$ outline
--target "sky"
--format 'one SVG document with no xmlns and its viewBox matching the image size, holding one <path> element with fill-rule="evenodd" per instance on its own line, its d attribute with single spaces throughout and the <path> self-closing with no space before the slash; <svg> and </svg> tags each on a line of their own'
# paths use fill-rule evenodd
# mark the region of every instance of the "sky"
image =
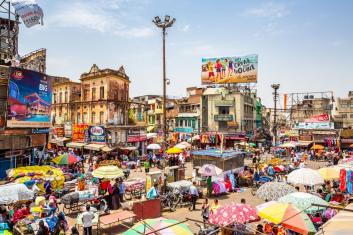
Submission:
<svg viewBox="0 0 353 235">
<path fill-rule="evenodd" d="M 273 107 L 271 83 L 280 83 L 280 94 L 286 93 L 316 91 L 333 91 L 336 96 L 344 97 L 353 86 L 353 1 L 305 0 L 270 1 L 264 0 L 225 0 L 221 1 L 201 0 L 36 0 L 44 12 L 44 26 L 38 25 L 27 29 L 22 23 L 20 28 L 19 51 L 21 55 L 40 48 L 47 48 L 47 74 L 68 77 L 75 81 L 95 63 L 100 68 L 118 69 L 122 64 L 131 81 L 130 96 L 149 94 L 162 94 L 162 33 L 152 22 L 153 17 L 168 14 L 176 19 L 174 26 L 168 29 L 167 42 L 167 76 L 171 81 L 166 93 L 171 96 L 186 96 L 186 87 L 200 86 L 201 64 L 201 57 L 238 56 L 257 53 L 259 57 L 257 91 L 266 106 Z"/>
</svg>

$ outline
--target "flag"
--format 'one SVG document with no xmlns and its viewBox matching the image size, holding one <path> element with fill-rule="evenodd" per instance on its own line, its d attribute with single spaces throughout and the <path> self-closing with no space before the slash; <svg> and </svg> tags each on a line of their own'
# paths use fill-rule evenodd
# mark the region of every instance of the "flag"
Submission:
<svg viewBox="0 0 353 235">
<path fill-rule="evenodd" d="M 12 0 L 12 5 L 15 9 L 16 14 L 18 14 L 21 18 L 26 26 L 27 27 L 29 28 L 33 26 L 38 24 L 42 24 L 43 26 L 43 12 L 41 8 L 36 2 L 36 0 Z"/>
</svg>

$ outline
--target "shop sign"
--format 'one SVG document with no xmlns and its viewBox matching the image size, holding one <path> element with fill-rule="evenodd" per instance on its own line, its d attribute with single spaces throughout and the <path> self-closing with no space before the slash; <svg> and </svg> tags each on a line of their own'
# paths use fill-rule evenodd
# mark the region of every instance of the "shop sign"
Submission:
<svg viewBox="0 0 353 235">
<path fill-rule="evenodd" d="M 53 129 L 53 133 L 55 140 L 56 138 L 60 138 L 64 137 L 64 128 L 62 127 L 57 127 Z"/>
<path fill-rule="evenodd" d="M 217 114 L 219 115 L 214 115 L 214 120 L 217 121 L 233 121 L 233 115 L 225 114 Z"/>
<path fill-rule="evenodd" d="M 65 122 L 64 125 L 64 133 L 65 137 L 70 137 L 71 139 L 72 133 L 72 126 L 71 122 Z"/>
<path fill-rule="evenodd" d="M 234 104 L 233 100 L 216 100 L 215 102 L 215 106 L 218 107 L 223 107 L 221 106 L 228 107 L 229 107 L 233 106 L 233 102 Z"/>
<path fill-rule="evenodd" d="M 300 122 L 295 124 L 293 129 L 334 129 L 334 123 L 332 122 Z"/>
<path fill-rule="evenodd" d="M 128 135 L 127 142 L 142 142 L 147 140 L 147 136 L 146 134 L 144 135 L 130 135 L 132 134 Z"/>
<path fill-rule="evenodd" d="M 89 140 L 90 143 L 103 144 L 105 144 L 106 140 L 105 130 L 104 126 L 89 126 L 88 130 Z"/>
<path fill-rule="evenodd" d="M 193 128 L 189 127 L 176 127 L 175 129 L 174 127 L 174 132 L 191 133 L 193 132 Z"/>
<path fill-rule="evenodd" d="M 74 124 L 72 127 L 72 142 L 81 142 L 81 143 L 85 142 L 85 130 L 89 129 L 87 124 Z"/>
<path fill-rule="evenodd" d="M 307 119 L 306 118 L 304 122 L 308 123 L 313 122 L 328 122 L 330 121 L 330 117 L 329 114 L 325 113 L 324 114 L 312 116 L 311 118 Z"/>
<path fill-rule="evenodd" d="M 32 133 L 35 134 L 46 134 L 50 132 L 50 129 L 32 129 Z"/>
<path fill-rule="evenodd" d="M 353 139 L 341 139 L 341 143 L 344 144 L 349 144 L 353 143 Z"/>
</svg>

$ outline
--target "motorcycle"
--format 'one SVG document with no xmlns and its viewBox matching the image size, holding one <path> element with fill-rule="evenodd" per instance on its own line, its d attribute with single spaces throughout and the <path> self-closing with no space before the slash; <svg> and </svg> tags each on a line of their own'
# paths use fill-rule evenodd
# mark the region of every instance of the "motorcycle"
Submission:
<svg viewBox="0 0 353 235">
<path fill-rule="evenodd" d="M 162 209 L 167 208 L 169 208 L 171 212 L 175 211 L 175 207 L 173 205 L 174 200 L 175 202 L 175 197 L 172 192 L 167 192 L 167 193 L 160 196 L 161 207 Z"/>
<path fill-rule="evenodd" d="M 125 180 L 126 178 L 127 180 L 130 174 L 130 170 L 128 169 L 124 169 L 126 170 L 123 170 Z"/>
</svg>

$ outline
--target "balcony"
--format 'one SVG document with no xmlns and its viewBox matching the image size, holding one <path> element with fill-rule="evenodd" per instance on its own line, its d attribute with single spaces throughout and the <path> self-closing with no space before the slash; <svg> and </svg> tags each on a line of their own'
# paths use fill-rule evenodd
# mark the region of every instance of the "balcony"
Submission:
<svg viewBox="0 0 353 235">
<path fill-rule="evenodd" d="M 185 110 L 183 111 L 179 111 L 178 117 L 196 117 L 200 116 L 200 114 L 199 110 Z"/>
<path fill-rule="evenodd" d="M 214 120 L 217 121 L 233 121 L 233 115 L 225 114 L 217 114 L 219 115 L 214 115 Z"/>
</svg>

